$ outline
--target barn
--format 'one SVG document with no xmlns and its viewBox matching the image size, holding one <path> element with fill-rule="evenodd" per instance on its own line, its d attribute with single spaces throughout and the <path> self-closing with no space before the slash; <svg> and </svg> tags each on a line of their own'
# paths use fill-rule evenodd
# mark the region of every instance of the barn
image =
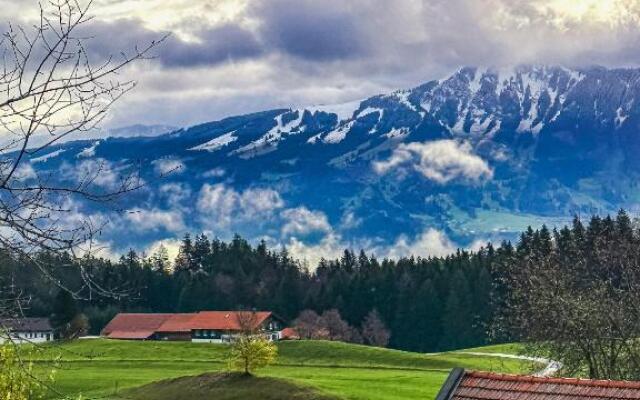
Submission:
<svg viewBox="0 0 640 400">
<path fill-rule="evenodd" d="M 597 400 L 632 399 L 640 399 L 640 382 L 597 380 L 570 378 L 557 378 L 511 375 L 474 371 L 467 371 L 457 368 L 452 371 L 435 400 L 578 400 L 590 399 Z"/>
<path fill-rule="evenodd" d="M 146 340 L 187 341 L 206 343 L 220 343 L 229 342 L 247 328 L 271 341 L 281 340 L 281 332 L 284 327 L 284 321 L 271 312 L 217 311 L 202 311 L 197 313 L 121 313 L 116 315 L 101 332 L 101 336 L 112 339 Z"/>
</svg>

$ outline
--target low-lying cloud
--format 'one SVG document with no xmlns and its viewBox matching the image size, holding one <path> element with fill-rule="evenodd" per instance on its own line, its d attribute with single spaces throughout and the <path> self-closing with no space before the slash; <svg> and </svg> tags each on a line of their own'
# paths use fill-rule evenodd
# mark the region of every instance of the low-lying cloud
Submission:
<svg viewBox="0 0 640 400">
<path fill-rule="evenodd" d="M 216 185 L 204 184 L 200 191 L 197 202 L 196 207 L 205 219 L 212 219 L 218 226 L 228 226 L 233 222 L 245 222 L 253 218 L 258 218 L 262 220 L 268 219 L 274 211 L 284 207 L 284 202 L 279 193 L 274 190 L 266 188 L 252 188 L 239 192 L 223 184 L 214 184 Z"/>
<path fill-rule="evenodd" d="M 410 168 L 416 171 L 428 179 L 444 185 L 450 181 L 460 179 L 471 182 L 476 183 L 492 178 L 493 172 L 488 163 L 478 156 L 473 154 L 471 145 L 467 142 L 461 142 L 454 140 L 440 140 L 431 142 L 402 144 L 395 149 L 389 159 L 382 161 L 377 161 L 373 163 L 374 170 L 381 175 L 389 173 L 394 170 Z"/>
</svg>

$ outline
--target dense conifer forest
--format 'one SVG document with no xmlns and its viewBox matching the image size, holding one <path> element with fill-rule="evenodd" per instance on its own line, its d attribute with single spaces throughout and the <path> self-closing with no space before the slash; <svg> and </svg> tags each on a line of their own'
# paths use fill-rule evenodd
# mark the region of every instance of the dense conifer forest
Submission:
<svg viewBox="0 0 640 400">
<path fill-rule="evenodd" d="M 617 231 L 627 235 L 634 223 L 623 210 L 614 218 L 594 217 L 585 225 L 576 217 L 572 225 L 561 229 L 527 229 L 515 244 L 504 242 L 496 246 L 489 244 L 478 252 L 459 251 L 444 258 L 404 258 L 397 260 L 379 259 L 361 252 L 345 251 L 340 259 L 322 261 L 312 271 L 304 267 L 284 250 L 272 251 L 262 242 L 255 247 L 239 236 L 227 242 L 200 235 L 183 237 L 179 256 L 171 261 L 163 250 L 145 258 L 131 251 L 116 262 L 91 257 L 76 262 L 68 255 L 40 253 L 31 260 L 0 257 L 0 274 L 2 293 L 11 298 L 21 295 L 24 313 L 31 316 L 49 316 L 55 322 L 71 319 L 74 314 L 82 313 L 88 317 L 91 333 L 97 334 L 116 312 L 182 312 L 223 309 L 254 309 L 271 310 L 291 322 L 304 310 L 324 311 L 336 309 L 351 326 L 360 328 L 369 313 L 375 309 L 391 333 L 389 347 L 407 350 L 429 352 L 477 346 L 510 339 L 509 331 L 493 329 L 502 314 L 510 290 L 504 275 L 531 258 L 568 249 L 567 240 L 582 240 L 581 246 L 588 249 L 590 241 L 616 241 Z M 82 276 L 91 278 L 95 287 L 109 293 L 89 292 Z M 43 269 L 61 285 L 55 286 L 42 273 Z"/>
</svg>

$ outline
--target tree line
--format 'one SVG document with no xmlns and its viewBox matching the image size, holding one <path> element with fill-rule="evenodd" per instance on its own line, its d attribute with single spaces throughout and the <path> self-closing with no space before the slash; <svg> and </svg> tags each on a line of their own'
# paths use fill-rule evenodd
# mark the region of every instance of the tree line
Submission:
<svg viewBox="0 0 640 400">
<path fill-rule="evenodd" d="M 194 237 L 187 235 L 183 238 L 177 258 L 170 261 L 165 250 L 161 249 L 148 257 L 142 257 L 134 251 L 129 251 L 116 262 L 92 257 L 76 261 L 70 256 L 44 252 L 37 255 L 37 264 L 28 259 L 16 259 L 7 255 L 0 260 L 0 274 L 5 294 L 15 296 L 15 290 L 29 295 L 27 305 L 22 307 L 29 316 L 50 316 L 58 325 L 69 324 L 71 316 L 70 308 L 87 315 L 90 333 L 96 334 L 118 312 L 189 312 L 201 310 L 248 309 L 270 310 L 291 323 L 305 310 L 320 314 L 335 310 L 353 332 L 357 331 L 354 341 L 366 341 L 361 334 L 380 322 L 388 334 L 388 345 L 395 348 L 418 351 L 436 351 L 484 344 L 489 342 L 487 327 L 492 314 L 490 264 L 494 253 L 492 249 L 474 253 L 462 251 L 444 258 L 405 258 L 398 260 L 379 260 L 374 256 L 346 250 L 338 260 L 324 260 L 312 271 L 290 256 L 286 250 L 272 251 L 263 243 L 253 246 L 239 235 L 227 242 L 200 234 Z M 53 285 L 38 272 L 43 265 L 47 268 L 47 275 L 52 276 L 65 290 Z M 95 286 L 115 295 L 105 296 L 93 292 Z M 92 284 L 86 285 L 86 276 L 90 276 Z"/>
<path fill-rule="evenodd" d="M 506 241 L 497 246 L 489 244 L 477 252 L 460 251 L 445 257 L 430 258 L 410 257 L 392 260 L 346 250 L 338 260 L 323 260 L 311 271 L 284 250 L 270 250 L 264 242 L 255 246 L 238 236 L 227 242 L 201 234 L 194 237 L 187 235 L 183 238 L 177 258 L 171 261 L 163 249 L 148 257 L 142 257 L 132 250 L 115 262 L 103 259 L 87 258 L 77 261 L 68 256 L 43 252 L 37 255 L 39 266 L 47 264 L 49 274 L 70 289 L 75 299 L 73 306 L 87 317 L 90 332 L 95 334 L 118 312 L 189 312 L 201 310 L 247 309 L 270 310 L 294 325 L 317 323 L 315 332 L 327 332 L 327 320 L 340 327 L 339 339 L 371 343 L 386 343 L 393 348 L 424 352 L 433 352 L 526 338 L 526 315 L 536 315 L 523 306 L 539 290 L 537 285 L 527 288 L 521 284 L 543 273 L 542 261 L 552 257 L 567 265 L 576 263 L 576 257 L 595 257 L 589 250 L 607 248 L 592 243 L 613 243 L 622 239 L 612 233 L 620 231 L 640 242 L 639 235 L 625 212 L 614 218 L 593 217 L 585 227 L 577 217 L 573 225 L 556 231 L 545 227 L 524 231 L 516 244 Z M 58 316 L 69 306 L 69 297 L 38 275 L 29 260 L 16 259 L 1 256 L 0 271 L 4 286 L 30 295 L 26 313 L 36 316 Z M 92 292 L 94 286 L 117 294 L 103 297 Z M 626 241 L 627 245 L 615 248 L 617 252 L 637 250 Z M 579 245 L 583 253 L 573 251 L 582 236 L 590 239 Z M 78 270 L 91 277 L 92 285 L 87 285 Z M 339 318 L 345 325 L 334 323 Z"/>
</svg>

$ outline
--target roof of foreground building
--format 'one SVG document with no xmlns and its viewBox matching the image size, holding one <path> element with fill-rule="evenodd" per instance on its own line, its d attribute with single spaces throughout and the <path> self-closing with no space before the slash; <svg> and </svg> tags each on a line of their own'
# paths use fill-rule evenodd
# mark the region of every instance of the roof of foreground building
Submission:
<svg viewBox="0 0 640 400">
<path fill-rule="evenodd" d="M 605 400 L 640 399 L 640 382 L 600 380 L 569 378 L 557 378 L 511 375 L 474 371 L 466 371 L 462 369 L 456 368 L 451 373 L 435 400 L 586 400 Z"/>
</svg>

